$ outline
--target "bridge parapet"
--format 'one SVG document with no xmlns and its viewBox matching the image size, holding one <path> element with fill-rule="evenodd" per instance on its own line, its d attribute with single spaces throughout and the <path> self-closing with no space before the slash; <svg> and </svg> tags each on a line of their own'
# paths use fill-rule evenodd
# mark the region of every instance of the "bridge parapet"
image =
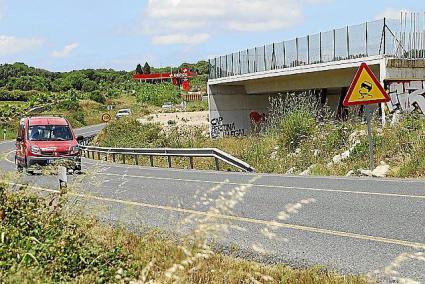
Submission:
<svg viewBox="0 0 425 284">
<path fill-rule="evenodd" d="M 399 20 L 384 19 L 346 27 L 303 37 L 253 48 L 217 57 L 209 60 L 209 79 L 216 79 L 268 71 L 322 63 L 378 56 L 384 56 L 400 58 L 425 58 L 424 45 L 424 31 L 419 30 L 410 32 L 407 36 L 402 30 L 402 24 Z M 408 43 L 404 42 L 410 36 L 416 38 L 416 42 Z"/>
</svg>

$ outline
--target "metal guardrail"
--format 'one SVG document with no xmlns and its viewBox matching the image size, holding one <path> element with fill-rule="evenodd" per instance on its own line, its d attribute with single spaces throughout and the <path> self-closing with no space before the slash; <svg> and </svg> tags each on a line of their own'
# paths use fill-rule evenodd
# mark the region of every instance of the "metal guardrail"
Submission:
<svg viewBox="0 0 425 284">
<path fill-rule="evenodd" d="M 245 162 L 216 148 L 199 148 L 191 149 L 187 148 L 183 149 L 165 148 L 113 148 L 89 146 L 87 145 L 93 140 L 94 136 L 87 136 L 80 145 L 83 155 L 87 158 L 89 158 L 101 160 L 103 154 L 107 162 L 110 156 L 112 156 L 112 162 L 116 162 L 119 155 L 122 159 L 122 163 L 125 164 L 129 157 L 134 158 L 135 164 L 138 165 L 140 156 L 149 157 L 150 166 L 154 168 L 154 157 L 167 157 L 168 163 L 168 167 L 172 169 L 172 157 L 184 157 L 189 158 L 189 165 L 191 169 L 194 169 L 194 158 L 214 158 L 216 170 L 220 170 L 219 160 L 227 164 L 235 167 L 245 172 L 255 172 L 255 169 Z"/>
</svg>

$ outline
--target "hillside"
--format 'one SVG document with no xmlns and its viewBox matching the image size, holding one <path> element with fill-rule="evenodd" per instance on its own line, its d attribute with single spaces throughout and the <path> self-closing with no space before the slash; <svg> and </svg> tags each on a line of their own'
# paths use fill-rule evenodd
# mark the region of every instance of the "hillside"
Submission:
<svg viewBox="0 0 425 284">
<path fill-rule="evenodd" d="M 168 101 L 175 103 L 180 103 L 180 96 L 181 90 L 169 83 L 141 83 L 132 79 L 133 71 L 117 71 L 110 69 L 95 69 L 78 70 L 67 72 L 53 72 L 28 66 L 22 63 L 0 65 L 0 128 L 7 130 L 8 137 L 12 138 L 17 118 L 27 114 L 30 109 L 41 106 L 41 111 L 47 113 L 64 114 L 75 127 L 83 126 L 101 122 L 101 114 L 107 111 L 107 105 L 113 105 L 115 109 L 124 108 L 131 108 L 136 115 L 144 115 Z M 187 67 L 198 73 L 198 77 L 194 78 L 192 84 L 193 88 L 204 91 L 206 90 L 206 86 L 208 66 L 203 60 L 195 64 L 184 63 L 178 68 Z M 151 67 L 149 71 L 153 73 L 169 71 L 171 67 L 157 68 Z"/>
</svg>

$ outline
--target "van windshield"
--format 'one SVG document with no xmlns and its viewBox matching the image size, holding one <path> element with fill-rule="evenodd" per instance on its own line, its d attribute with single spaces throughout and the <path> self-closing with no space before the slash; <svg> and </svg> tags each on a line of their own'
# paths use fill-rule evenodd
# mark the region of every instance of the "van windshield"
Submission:
<svg viewBox="0 0 425 284">
<path fill-rule="evenodd" d="M 42 125 L 36 125 L 34 126 L 30 126 L 28 132 L 28 136 L 30 141 L 68 141 L 73 139 L 73 137 L 70 129 L 68 126 Z"/>
</svg>

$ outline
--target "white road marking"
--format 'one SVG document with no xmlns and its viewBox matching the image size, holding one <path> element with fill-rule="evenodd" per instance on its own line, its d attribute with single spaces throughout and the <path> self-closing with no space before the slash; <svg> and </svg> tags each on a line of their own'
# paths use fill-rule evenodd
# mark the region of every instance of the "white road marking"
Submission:
<svg viewBox="0 0 425 284">
<path fill-rule="evenodd" d="M 251 186 L 255 188 L 275 188 L 297 190 L 302 190 L 322 192 L 343 193 L 349 194 L 368 195 L 380 196 L 393 197 L 414 198 L 419 199 L 425 199 L 425 195 L 414 195 L 400 194 L 390 193 L 370 192 L 349 190 L 339 189 L 326 189 L 306 187 L 284 186 L 277 185 L 255 184 L 239 183 L 233 182 L 229 182 L 226 184 L 237 186 Z M 222 182 L 215 181 L 196 179 L 171 178 L 169 177 L 158 177 L 137 175 L 130 175 L 126 174 L 126 177 L 131 178 L 140 179 L 163 180 L 179 182 L 201 183 L 214 184 L 219 184 Z M 115 174 L 109 173 L 99 172 L 96 174 L 107 176 L 117 177 L 121 177 L 121 174 Z"/>
</svg>

